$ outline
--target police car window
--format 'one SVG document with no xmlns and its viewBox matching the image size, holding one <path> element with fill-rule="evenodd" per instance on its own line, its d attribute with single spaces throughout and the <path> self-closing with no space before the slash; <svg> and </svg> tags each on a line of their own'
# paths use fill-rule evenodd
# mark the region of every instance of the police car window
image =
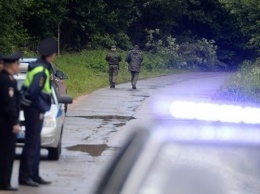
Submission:
<svg viewBox="0 0 260 194">
<path fill-rule="evenodd" d="M 185 145 L 169 144 L 164 146 L 160 152 L 140 189 L 139 194 L 219 194 L 247 194 L 260 193 L 260 156 L 259 147 L 253 146 L 249 147 L 245 146 L 241 147 L 224 146 L 202 145 Z"/>
</svg>

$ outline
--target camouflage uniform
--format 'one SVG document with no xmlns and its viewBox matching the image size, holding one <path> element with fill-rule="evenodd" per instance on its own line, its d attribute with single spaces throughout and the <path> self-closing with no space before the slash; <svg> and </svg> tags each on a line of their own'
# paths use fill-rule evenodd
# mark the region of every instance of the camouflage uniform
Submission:
<svg viewBox="0 0 260 194">
<path fill-rule="evenodd" d="M 109 78 L 110 88 L 115 88 L 115 84 L 118 76 L 119 65 L 119 61 L 120 63 L 122 59 L 120 54 L 115 50 L 117 48 L 113 47 L 112 47 L 110 52 L 106 55 L 106 61 L 108 62 L 109 66 Z M 114 50 L 112 50 L 113 48 Z"/>
<path fill-rule="evenodd" d="M 132 89 L 136 89 L 136 85 L 138 78 L 139 73 L 141 68 L 141 64 L 143 60 L 143 57 L 139 48 L 136 44 L 134 48 L 134 49 L 128 52 L 128 54 L 126 58 L 126 62 L 130 65 L 129 66 L 128 68 L 131 73 L 131 79 Z"/>
</svg>

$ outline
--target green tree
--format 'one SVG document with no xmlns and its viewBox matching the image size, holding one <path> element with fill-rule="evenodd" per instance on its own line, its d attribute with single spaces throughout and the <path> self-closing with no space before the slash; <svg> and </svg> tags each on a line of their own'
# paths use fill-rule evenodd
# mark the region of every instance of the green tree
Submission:
<svg viewBox="0 0 260 194">
<path fill-rule="evenodd" d="M 1 19 L 0 24 L 1 28 L 0 33 L 0 52 L 11 52 L 16 50 L 20 47 L 26 46 L 27 41 L 28 43 L 28 38 L 26 29 L 24 29 L 20 21 L 20 19 L 23 13 L 25 8 L 28 6 L 29 1 L 25 1 L 13 0 L 9 1 L 1 0 L 0 3 L 0 11 Z"/>
<path fill-rule="evenodd" d="M 57 37 L 58 31 L 58 27 L 63 21 L 66 15 L 67 11 L 66 7 L 67 3 L 67 0 L 28 0 L 29 2 L 23 13 L 23 17 L 22 19 L 24 28 L 26 29 L 32 40 L 36 40 L 36 44 L 40 39 L 48 37 Z"/>
<path fill-rule="evenodd" d="M 219 58 L 224 62 L 233 65 L 239 63 L 242 59 L 239 58 L 243 55 L 243 38 L 236 19 L 226 8 L 221 2 L 214 0 L 147 0 L 143 0 L 138 3 L 138 7 L 141 14 L 137 21 L 131 26 L 132 31 L 129 33 L 134 42 L 140 42 L 144 44 L 146 39 L 144 33 L 145 29 L 160 29 L 160 37 L 158 38 L 164 39 L 169 36 L 175 36 L 178 43 L 188 41 L 195 41 L 204 38 L 215 41 L 219 48 L 218 53 Z"/>
<path fill-rule="evenodd" d="M 128 1 L 126 2 L 122 0 L 91 0 L 87 1 L 81 0 L 69 0 L 67 7 L 69 8 L 68 16 L 66 20 L 62 26 L 62 34 L 63 38 L 68 45 L 68 47 L 72 47 L 76 48 L 80 50 L 86 48 L 87 46 L 91 47 L 104 46 L 109 46 L 112 44 L 117 44 L 123 47 L 127 47 L 129 43 L 129 38 L 126 32 L 129 26 L 133 21 L 132 15 L 135 9 L 134 7 L 133 0 Z M 75 39 L 71 39 L 72 36 Z"/>
<path fill-rule="evenodd" d="M 260 38 L 260 1 L 258 0 L 238 0 L 240 1 L 234 0 L 219 0 L 224 3 L 225 3 L 226 7 L 230 10 L 230 12 L 233 16 L 237 18 L 238 24 L 241 30 L 241 31 L 246 38 L 247 39 L 246 46 L 248 48 L 250 48 L 259 53 L 260 51 L 260 44 L 259 46 Z"/>
</svg>

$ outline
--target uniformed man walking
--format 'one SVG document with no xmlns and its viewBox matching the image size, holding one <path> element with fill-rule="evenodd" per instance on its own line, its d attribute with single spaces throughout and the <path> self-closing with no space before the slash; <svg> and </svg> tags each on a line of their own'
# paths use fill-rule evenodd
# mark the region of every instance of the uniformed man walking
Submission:
<svg viewBox="0 0 260 194">
<path fill-rule="evenodd" d="M 39 171 L 40 159 L 41 135 L 42 126 L 43 126 L 44 113 L 50 109 L 51 105 L 51 64 L 55 58 L 55 54 L 57 51 L 57 42 L 52 38 L 48 38 L 41 41 L 38 46 L 38 51 L 41 56 L 37 61 L 29 65 L 27 75 L 23 86 L 21 90 L 21 100 L 22 108 L 24 112 L 25 122 L 25 144 L 22 152 L 19 171 L 19 184 L 22 185 L 32 186 L 36 187 L 40 184 L 49 184 L 52 182 L 47 181 L 40 177 Z"/>
<path fill-rule="evenodd" d="M 106 56 L 106 58 L 105 58 L 109 65 L 109 78 L 110 88 L 115 88 L 115 84 L 118 76 L 119 67 L 119 63 L 120 63 L 122 59 L 120 54 L 116 51 L 116 46 L 112 46 L 111 49 L 111 50 Z"/>
<path fill-rule="evenodd" d="M 20 102 L 19 93 L 17 87 L 17 83 L 13 76 L 13 75 L 18 73 L 19 69 L 19 59 L 23 57 L 21 52 L 17 52 L 9 55 L 3 56 L 4 68 L 0 73 L 0 134 L 0 190 L 18 190 L 11 186 L 11 178 L 13 163 L 15 156 L 16 134 L 20 129 L 19 122 Z"/>
<path fill-rule="evenodd" d="M 138 45 L 135 45 L 133 50 L 129 51 L 126 57 L 126 61 L 129 65 L 128 68 L 131 73 L 131 79 L 132 89 L 136 89 L 136 85 L 138 78 L 141 67 L 141 64 L 143 60 L 143 57 L 140 50 Z"/>
</svg>

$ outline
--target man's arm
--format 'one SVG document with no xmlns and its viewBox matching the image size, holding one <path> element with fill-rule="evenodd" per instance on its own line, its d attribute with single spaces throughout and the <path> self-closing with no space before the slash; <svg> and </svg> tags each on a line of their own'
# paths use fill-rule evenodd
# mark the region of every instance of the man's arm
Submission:
<svg viewBox="0 0 260 194">
<path fill-rule="evenodd" d="M 34 99 L 35 100 L 41 92 L 42 89 L 46 81 L 47 76 L 46 75 L 44 72 L 40 72 L 35 75 L 31 84 L 28 89 L 27 89 L 25 94 L 22 99 L 22 104 L 23 104 L 27 106 L 31 106 L 30 105 Z"/>
<path fill-rule="evenodd" d="M 126 57 L 126 62 L 129 63 L 131 62 L 131 52 L 128 52 L 127 56 Z"/>
<path fill-rule="evenodd" d="M 10 122 L 11 122 L 12 126 L 17 125 L 19 122 L 19 114 L 17 110 L 17 106 L 16 101 L 17 103 L 15 96 L 16 95 L 15 92 L 17 86 L 15 81 L 9 81 L 4 84 L 3 83 L 4 90 L 3 95 L 4 103 L 4 111 Z"/>
</svg>

